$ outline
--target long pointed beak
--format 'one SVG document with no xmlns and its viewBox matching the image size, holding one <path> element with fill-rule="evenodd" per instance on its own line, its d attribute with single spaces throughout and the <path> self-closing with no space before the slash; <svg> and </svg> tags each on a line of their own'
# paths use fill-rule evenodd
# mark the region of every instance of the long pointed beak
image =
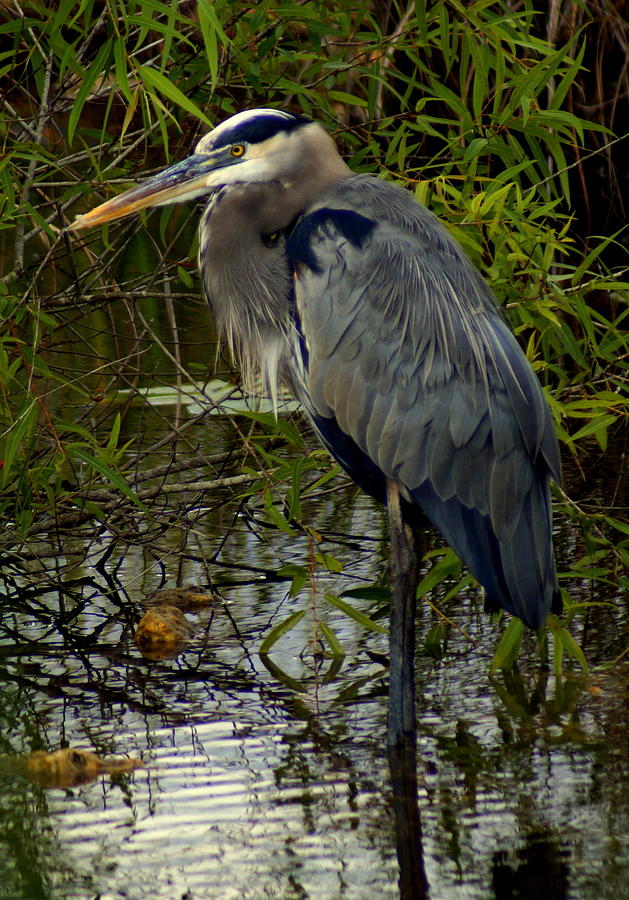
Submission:
<svg viewBox="0 0 629 900">
<path fill-rule="evenodd" d="M 212 172 L 234 162 L 219 155 L 195 154 L 152 177 L 137 186 L 77 217 L 71 227 L 75 230 L 91 227 L 132 214 L 148 207 L 185 201 L 211 192 L 215 181 L 211 176 Z"/>
</svg>

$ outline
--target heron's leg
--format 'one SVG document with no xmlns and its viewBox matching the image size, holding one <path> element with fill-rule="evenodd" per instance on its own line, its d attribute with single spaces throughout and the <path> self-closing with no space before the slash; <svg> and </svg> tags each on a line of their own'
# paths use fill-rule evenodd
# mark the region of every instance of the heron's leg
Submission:
<svg viewBox="0 0 629 900">
<path fill-rule="evenodd" d="M 395 482 L 387 481 L 387 500 L 390 528 L 390 581 L 391 603 L 390 626 L 390 680 L 388 734 L 388 754 L 391 777 L 399 874 L 400 900 L 423 900 L 428 897 L 428 884 L 424 867 L 421 824 L 418 804 L 417 781 L 415 693 L 414 669 L 416 592 L 421 560 L 420 535 L 414 532 L 402 519 L 399 490 Z"/>
<path fill-rule="evenodd" d="M 428 883 L 424 865 L 422 833 L 418 797 L 417 760 L 416 753 L 416 736 L 414 731 L 404 735 L 401 741 L 394 747 L 389 747 L 388 756 L 390 769 L 394 818 L 395 822 L 396 846 L 399 868 L 399 900 L 426 900 L 428 896 Z"/>
<path fill-rule="evenodd" d="M 404 735 L 415 734 L 415 692 L 414 671 L 416 590 L 418 582 L 421 551 L 419 536 L 403 521 L 398 486 L 393 480 L 387 480 L 387 502 L 390 530 L 390 555 L 389 572 L 391 599 L 390 628 L 390 680 L 388 734 L 389 747 L 393 748 L 403 743 Z"/>
</svg>

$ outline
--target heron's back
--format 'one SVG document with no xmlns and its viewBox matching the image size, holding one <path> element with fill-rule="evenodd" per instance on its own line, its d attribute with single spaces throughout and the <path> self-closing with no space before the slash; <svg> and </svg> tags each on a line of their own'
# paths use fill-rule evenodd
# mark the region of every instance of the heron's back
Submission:
<svg viewBox="0 0 629 900">
<path fill-rule="evenodd" d="M 288 256 L 295 273 L 296 316 L 301 335 L 299 367 L 303 367 L 300 392 L 327 447 L 358 483 L 383 501 L 385 478 L 397 479 L 408 502 L 416 503 L 485 587 L 490 608 L 503 607 L 537 629 L 558 596 L 552 545 L 552 523 L 549 480 L 559 478 L 559 455 L 550 415 L 537 379 L 498 310 L 489 288 L 441 223 L 405 190 L 370 176 L 352 176 L 329 187 L 299 221 L 288 243 Z"/>
</svg>

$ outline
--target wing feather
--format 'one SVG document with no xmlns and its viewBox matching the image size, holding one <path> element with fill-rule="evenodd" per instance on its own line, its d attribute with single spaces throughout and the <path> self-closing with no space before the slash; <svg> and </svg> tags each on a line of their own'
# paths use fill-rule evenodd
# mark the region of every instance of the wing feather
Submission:
<svg viewBox="0 0 629 900">
<path fill-rule="evenodd" d="M 490 605 L 504 607 L 535 627 L 546 616 L 557 588 L 552 552 L 549 478 L 559 476 L 559 455 L 549 413 L 541 388 L 521 350 L 501 318 L 489 289 L 437 220 L 403 190 L 374 178 L 355 176 L 333 185 L 299 224 L 299 246 L 308 246 L 302 257 L 293 247 L 296 305 L 309 352 L 307 401 L 313 414 L 331 420 L 373 462 L 384 478 L 396 478 L 486 587 Z"/>
</svg>

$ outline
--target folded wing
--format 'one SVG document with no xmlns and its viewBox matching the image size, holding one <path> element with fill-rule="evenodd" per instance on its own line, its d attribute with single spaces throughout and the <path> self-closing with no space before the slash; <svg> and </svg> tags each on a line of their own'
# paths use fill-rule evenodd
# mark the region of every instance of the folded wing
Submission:
<svg viewBox="0 0 629 900">
<path fill-rule="evenodd" d="M 504 608 L 535 629 L 542 623 L 558 595 L 552 547 L 552 526 L 549 480 L 559 477 L 558 448 L 541 388 L 525 357 L 499 313 L 488 287 L 440 223 L 405 191 L 378 179 L 355 175 L 332 186 L 298 224 L 287 247 L 295 278 L 296 319 L 301 333 L 302 397 L 326 445 L 361 486 L 383 501 L 385 477 L 398 480 L 408 501 L 416 503 L 485 587 L 490 608 Z"/>
</svg>

